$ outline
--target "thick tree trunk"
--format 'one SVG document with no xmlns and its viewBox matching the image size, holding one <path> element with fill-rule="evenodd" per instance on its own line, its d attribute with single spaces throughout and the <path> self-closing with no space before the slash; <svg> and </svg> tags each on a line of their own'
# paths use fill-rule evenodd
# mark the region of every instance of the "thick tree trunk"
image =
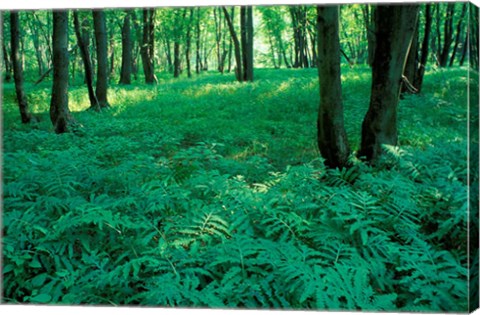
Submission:
<svg viewBox="0 0 480 315">
<path fill-rule="evenodd" d="M 68 84 L 69 62 L 68 39 L 68 11 L 53 11 L 53 34 L 52 38 L 53 48 L 53 77 L 52 94 L 50 106 L 50 117 L 56 133 L 62 133 L 67 132 L 72 121 L 72 118 L 68 106 Z"/>
<path fill-rule="evenodd" d="M 152 8 L 148 9 L 143 9 L 143 39 L 141 49 L 141 54 L 144 72 L 145 78 L 145 83 L 149 84 L 153 84 L 157 82 L 154 72 L 154 19 L 155 9 Z"/>
<path fill-rule="evenodd" d="M 122 60 L 120 78 L 119 84 L 127 85 L 131 84 L 132 63 L 132 44 L 130 18 L 131 20 L 131 11 L 126 10 L 122 28 Z"/>
<path fill-rule="evenodd" d="M 96 44 L 97 62 L 97 70 L 96 93 L 97 98 L 100 108 L 110 107 L 107 99 L 108 81 L 108 59 L 107 36 L 106 22 L 105 18 L 105 14 L 103 10 L 93 10 L 93 18 L 95 33 Z"/>
<path fill-rule="evenodd" d="M 86 27 L 88 22 L 84 21 L 85 22 L 81 28 L 79 18 L 78 11 L 74 10 L 73 12 L 74 22 L 74 28 L 77 40 L 78 47 L 80 48 L 80 54 L 83 62 L 85 75 L 85 79 L 87 86 L 88 93 L 90 102 L 90 108 L 95 109 L 99 109 L 99 104 L 93 88 L 93 73 L 92 62 L 90 58 L 89 49 L 89 36 L 86 32 L 82 31 L 82 27 Z"/>
<path fill-rule="evenodd" d="M 431 29 L 432 21 L 432 15 L 431 4 L 426 4 L 425 9 L 425 21 L 424 36 L 422 44 L 419 64 L 416 71 L 415 79 L 413 83 L 419 94 L 422 88 L 425 69 L 427 63 L 429 51 L 429 46 Z"/>
<path fill-rule="evenodd" d="M 240 43 L 238 39 L 238 37 L 235 31 L 232 20 L 226 8 L 222 7 L 229 29 L 230 34 L 232 38 L 234 45 L 234 52 L 236 64 L 236 77 L 239 82 L 243 81 L 242 59 L 241 52 Z"/>
<path fill-rule="evenodd" d="M 449 68 L 453 66 L 456 55 L 460 41 L 460 39 L 462 31 L 463 22 L 467 9 L 467 3 L 463 3 L 462 5 L 462 9 L 461 14 L 457 23 L 456 29 L 456 33 L 453 50 L 450 60 L 449 64 Z"/>
<path fill-rule="evenodd" d="M 19 15 L 18 11 L 12 11 L 10 14 L 10 21 L 11 43 L 11 58 L 13 66 L 13 70 L 15 85 L 15 89 L 22 123 L 28 123 L 32 120 L 32 116 L 29 111 L 28 106 L 27 97 L 24 90 L 23 83 L 23 71 L 21 63 L 20 38 L 21 37 L 20 30 Z"/>
<path fill-rule="evenodd" d="M 330 6 L 320 7 L 317 7 L 317 32 L 318 38 L 317 43 L 318 57 L 318 70 L 320 89 L 320 103 L 317 123 L 318 141 L 318 146 L 321 154 L 324 159 L 327 166 L 333 168 L 337 167 L 341 168 L 347 165 L 350 153 L 350 149 L 348 143 L 344 125 L 340 69 L 340 47 L 338 31 L 339 27 L 338 20 L 338 6 Z"/>
<path fill-rule="evenodd" d="M 372 88 L 370 105 L 362 125 L 362 138 L 359 156 L 364 157 L 369 161 L 375 162 L 382 152 L 382 145 L 397 145 L 397 112 L 402 76 L 408 51 L 412 40 L 418 13 L 418 5 L 379 5 L 375 13 L 376 45 L 374 61 L 372 67 Z"/>
</svg>

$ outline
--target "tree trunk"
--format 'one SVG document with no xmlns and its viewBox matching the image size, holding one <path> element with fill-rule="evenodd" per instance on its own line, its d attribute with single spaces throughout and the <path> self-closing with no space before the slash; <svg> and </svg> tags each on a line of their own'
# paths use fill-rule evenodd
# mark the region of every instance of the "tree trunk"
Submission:
<svg viewBox="0 0 480 315">
<path fill-rule="evenodd" d="M 362 10 L 364 18 L 364 22 L 367 33 L 368 53 L 368 57 L 367 61 L 368 65 L 372 66 L 374 58 L 375 46 L 375 24 L 373 19 L 372 16 L 374 16 L 375 6 L 367 4 L 363 6 L 363 10 Z"/>
<path fill-rule="evenodd" d="M 145 83 L 149 84 L 153 84 L 157 82 L 154 72 L 154 19 L 155 9 L 152 8 L 148 9 L 143 9 L 143 39 L 141 49 L 141 54 L 144 72 L 145 78 Z"/>
<path fill-rule="evenodd" d="M 132 49 L 131 28 L 130 23 L 131 15 L 131 11 L 125 10 L 126 15 L 125 15 L 123 23 L 121 37 L 122 35 L 122 59 L 120 79 L 119 84 L 127 85 L 131 84 L 132 60 Z"/>
<path fill-rule="evenodd" d="M 419 31 L 418 18 L 416 23 L 415 28 L 407 58 L 403 74 L 404 79 L 408 81 L 404 84 L 402 84 L 401 93 L 417 93 L 417 88 L 413 85 L 416 79 L 415 77 L 417 73 L 416 71 L 418 67 L 418 39 Z"/>
<path fill-rule="evenodd" d="M 431 31 L 432 19 L 431 4 L 426 4 L 425 11 L 425 21 L 424 36 L 422 44 L 419 64 L 416 71 L 415 79 L 413 83 L 419 94 L 421 92 L 425 70 L 428 58 L 429 50 L 430 35 Z"/>
<path fill-rule="evenodd" d="M 87 86 L 90 104 L 91 109 L 99 109 L 99 104 L 93 88 L 93 73 L 92 62 L 90 58 L 89 49 L 89 36 L 87 32 L 82 31 L 82 27 L 86 28 L 88 23 L 85 19 L 81 28 L 79 18 L 78 11 L 74 10 L 73 12 L 74 22 L 74 28 L 77 40 L 77 43 L 80 50 L 80 54 L 83 62 L 85 75 L 85 79 Z"/>
<path fill-rule="evenodd" d="M 42 47 L 40 41 L 39 28 L 35 24 L 34 13 L 30 13 L 30 15 L 28 19 L 28 24 L 30 31 L 32 35 L 31 36 L 33 42 L 37 64 L 39 77 L 40 76 L 45 72 L 45 70 L 43 55 L 44 47 Z"/>
<path fill-rule="evenodd" d="M 226 8 L 222 7 L 229 29 L 230 34 L 234 44 L 234 52 L 236 64 L 236 77 L 238 81 L 242 82 L 243 80 L 242 60 L 240 44 L 239 40 L 234 28 L 233 23 Z"/>
<path fill-rule="evenodd" d="M 404 69 L 407 53 L 412 40 L 418 13 L 418 5 L 378 5 L 375 14 L 376 44 L 374 61 L 372 67 L 372 88 L 369 108 L 362 124 L 362 138 L 359 156 L 364 157 L 370 162 L 375 162 L 381 155 L 383 145 L 397 145 L 397 109 L 400 91 L 402 74 Z"/>
<path fill-rule="evenodd" d="M 448 58 L 451 45 L 453 41 L 453 19 L 454 13 L 455 3 L 447 3 L 447 10 L 444 25 L 444 36 L 443 47 L 440 54 L 439 61 L 439 67 L 446 67 L 448 62 Z"/>
<path fill-rule="evenodd" d="M 193 24 L 194 13 L 194 9 L 190 7 L 190 13 L 188 27 L 187 27 L 185 51 L 186 62 L 187 74 L 188 78 L 191 78 L 192 75 L 191 70 L 191 61 L 190 57 L 191 51 L 191 28 Z"/>
<path fill-rule="evenodd" d="M 200 8 L 195 9 L 197 10 L 196 31 L 196 63 L 195 70 L 198 75 L 200 73 L 201 65 L 200 46 L 200 34 L 201 36 L 200 29 Z"/>
<path fill-rule="evenodd" d="M 109 79 L 113 77 L 115 73 L 115 39 L 114 41 L 115 32 L 113 27 L 114 23 L 113 18 L 111 18 L 110 23 L 109 40 L 108 38 L 109 45 L 108 49 L 109 57 L 109 69 L 108 73 L 109 75 Z"/>
<path fill-rule="evenodd" d="M 253 71 L 254 63 L 254 53 L 253 30 L 253 10 L 252 6 L 247 6 L 246 13 L 246 23 L 247 37 L 246 50 L 245 54 L 247 63 L 246 62 L 245 77 L 245 81 L 254 81 L 254 69 Z"/>
<path fill-rule="evenodd" d="M 181 70 L 181 62 L 180 47 L 183 33 L 184 29 L 183 24 L 186 16 L 187 10 L 188 9 L 184 9 L 180 17 L 180 13 L 176 14 L 175 18 L 174 33 L 174 78 L 178 78 L 180 76 Z"/>
<path fill-rule="evenodd" d="M 463 3 L 462 5 L 462 9 L 460 17 L 457 24 L 455 40 L 453 50 L 450 60 L 449 65 L 449 67 L 452 67 L 454 62 L 455 58 L 458 48 L 462 31 L 462 27 L 463 21 L 467 10 L 467 3 Z"/>
<path fill-rule="evenodd" d="M 97 70 L 96 93 L 97 98 L 100 108 L 110 107 L 107 99 L 108 81 L 108 59 L 107 36 L 106 22 L 105 18 L 105 14 L 103 10 L 93 10 L 93 18 L 95 33 L 96 44 L 97 62 Z M 99 110 L 96 107 L 95 110 Z"/>
<path fill-rule="evenodd" d="M 50 117 L 56 133 L 62 133 L 67 132 L 72 122 L 72 118 L 68 106 L 68 81 L 69 63 L 68 40 L 68 11 L 53 11 L 53 34 L 52 38 L 53 48 L 53 77 L 52 94 L 50 106 Z"/>
<path fill-rule="evenodd" d="M 344 125 L 340 68 L 340 52 L 338 14 L 338 6 L 317 6 L 317 32 L 318 70 L 320 90 L 320 103 L 317 122 L 318 142 L 318 146 L 321 154 L 324 159 L 327 166 L 333 168 L 347 166 L 350 152 Z"/>
<path fill-rule="evenodd" d="M 30 114 L 28 106 L 27 97 L 24 90 L 23 83 L 23 71 L 21 63 L 20 38 L 21 37 L 20 30 L 19 15 L 18 11 L 11 11 L 10 16 L 11 47 L 11 58 L 13 65 L 13 70 L 15 85 L 15 89 L 22 123 L 28 123 L 32 120 L 32 115 Z"/>
</svg>

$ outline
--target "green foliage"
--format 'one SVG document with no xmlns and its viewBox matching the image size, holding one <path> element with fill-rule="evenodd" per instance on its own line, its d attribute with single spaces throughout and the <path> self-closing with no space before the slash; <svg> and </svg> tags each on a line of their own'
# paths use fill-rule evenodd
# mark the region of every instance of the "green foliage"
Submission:
<svg viewBox="0 0 480 315">
<path fill-rule="evenodd" d="M 314 137 L 318 90 L 315 70 L 258 70 L 255 84 L 235 84 L 233 75 L 219 76 L 209 74 L 189 80 L 162 80 L 157 87 L 113 87 L 110 99 L 113 108 L 100 114 L 75 111 L 75 118 L 84 125 L 81 133 L 54 135 L 49 124 L 46 100 L 43 87 L 29 87 L 30 97 L 38 100 L 35 110 L 44 120 L 33 129 L 19 124 L 11 85 L 5 85 L 4 105 L 3 234 L 3 275 L 4 303 L 40 303 L 180 306 L 184 307 L 255 308 L 461 312 L 467 311 L 467 200 L 465 88 L 465 70 L 428 72 L 423 96 L 409 96 L 399 104 L 400 148 L 388 147 L 380 167 L 372 169 L 356 160 L 349 170 L 327 170 L 319 159 Z M 346 120 L 348 133 L 357 135 L 366 106 L 369 81 L 367 68 L 344 70 Z M 76 110 L 89 107 L 84 88 L 73 88 L 71 100 Z"/>
</svg>

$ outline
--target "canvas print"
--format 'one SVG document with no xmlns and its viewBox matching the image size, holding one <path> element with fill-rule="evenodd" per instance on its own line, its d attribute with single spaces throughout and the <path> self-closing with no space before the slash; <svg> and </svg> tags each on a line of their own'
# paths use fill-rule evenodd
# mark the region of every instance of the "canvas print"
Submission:
<svg viewBox="0 0 480 315">
<path fill-rule="evenodd" d="M 1 47 L 3 137 L 2 162 L 2 304 L 139 306 L 195 308 L 466 313 L 478 309 L 478 126 L 479 8 L 468 2 L 389 3 L 324 5 L 320 2 L 301 5 L 156 7 L 2 11 Z"/>
</svg>

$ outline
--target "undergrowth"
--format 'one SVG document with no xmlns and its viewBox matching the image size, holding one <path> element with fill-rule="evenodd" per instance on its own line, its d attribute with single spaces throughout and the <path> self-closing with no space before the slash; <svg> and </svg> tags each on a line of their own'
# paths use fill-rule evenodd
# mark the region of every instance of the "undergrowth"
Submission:
<svg viewBox="0 0 480 315">
<path fill-rule="evenodd" d="M 84 126 L 79 132 L 55 136 L 48 120 L 48 86 L 28 86 L 29 102 L 43 121 L 34 126 L 21 126 L 14 102 L 13 86 L 4 86 L 3 223 L 3 302 L 10 303 L 100 304 L 198 307 L 310 309 L 335 310 L 467 311 L 467 207 L 466 70 L 458 69 L 427 73 L 423 96 L 408 96 L 399 104 L 400 147 L 387 147 L 383 165 L 375 169 L 358 162 L 350 170 L 326 170 L 315 146 L 315 123 L 318 100 L 316 70 L 259 70 L 254 84 L 236 84 L 231 76 L 205 75 L 193 80 L 163 81 L 157 87 L 111 87 L 112 109 L 99 114 L 83 111 L 89 105 L 84 87 L 72 87 L 70 99 L 75 118 Z M 345 69 L 343 79 L 347 129 L 353 148 L 358 144 L 361 120 L 368 106 L 369 72 L 366 68 Z"/>
</svg>

